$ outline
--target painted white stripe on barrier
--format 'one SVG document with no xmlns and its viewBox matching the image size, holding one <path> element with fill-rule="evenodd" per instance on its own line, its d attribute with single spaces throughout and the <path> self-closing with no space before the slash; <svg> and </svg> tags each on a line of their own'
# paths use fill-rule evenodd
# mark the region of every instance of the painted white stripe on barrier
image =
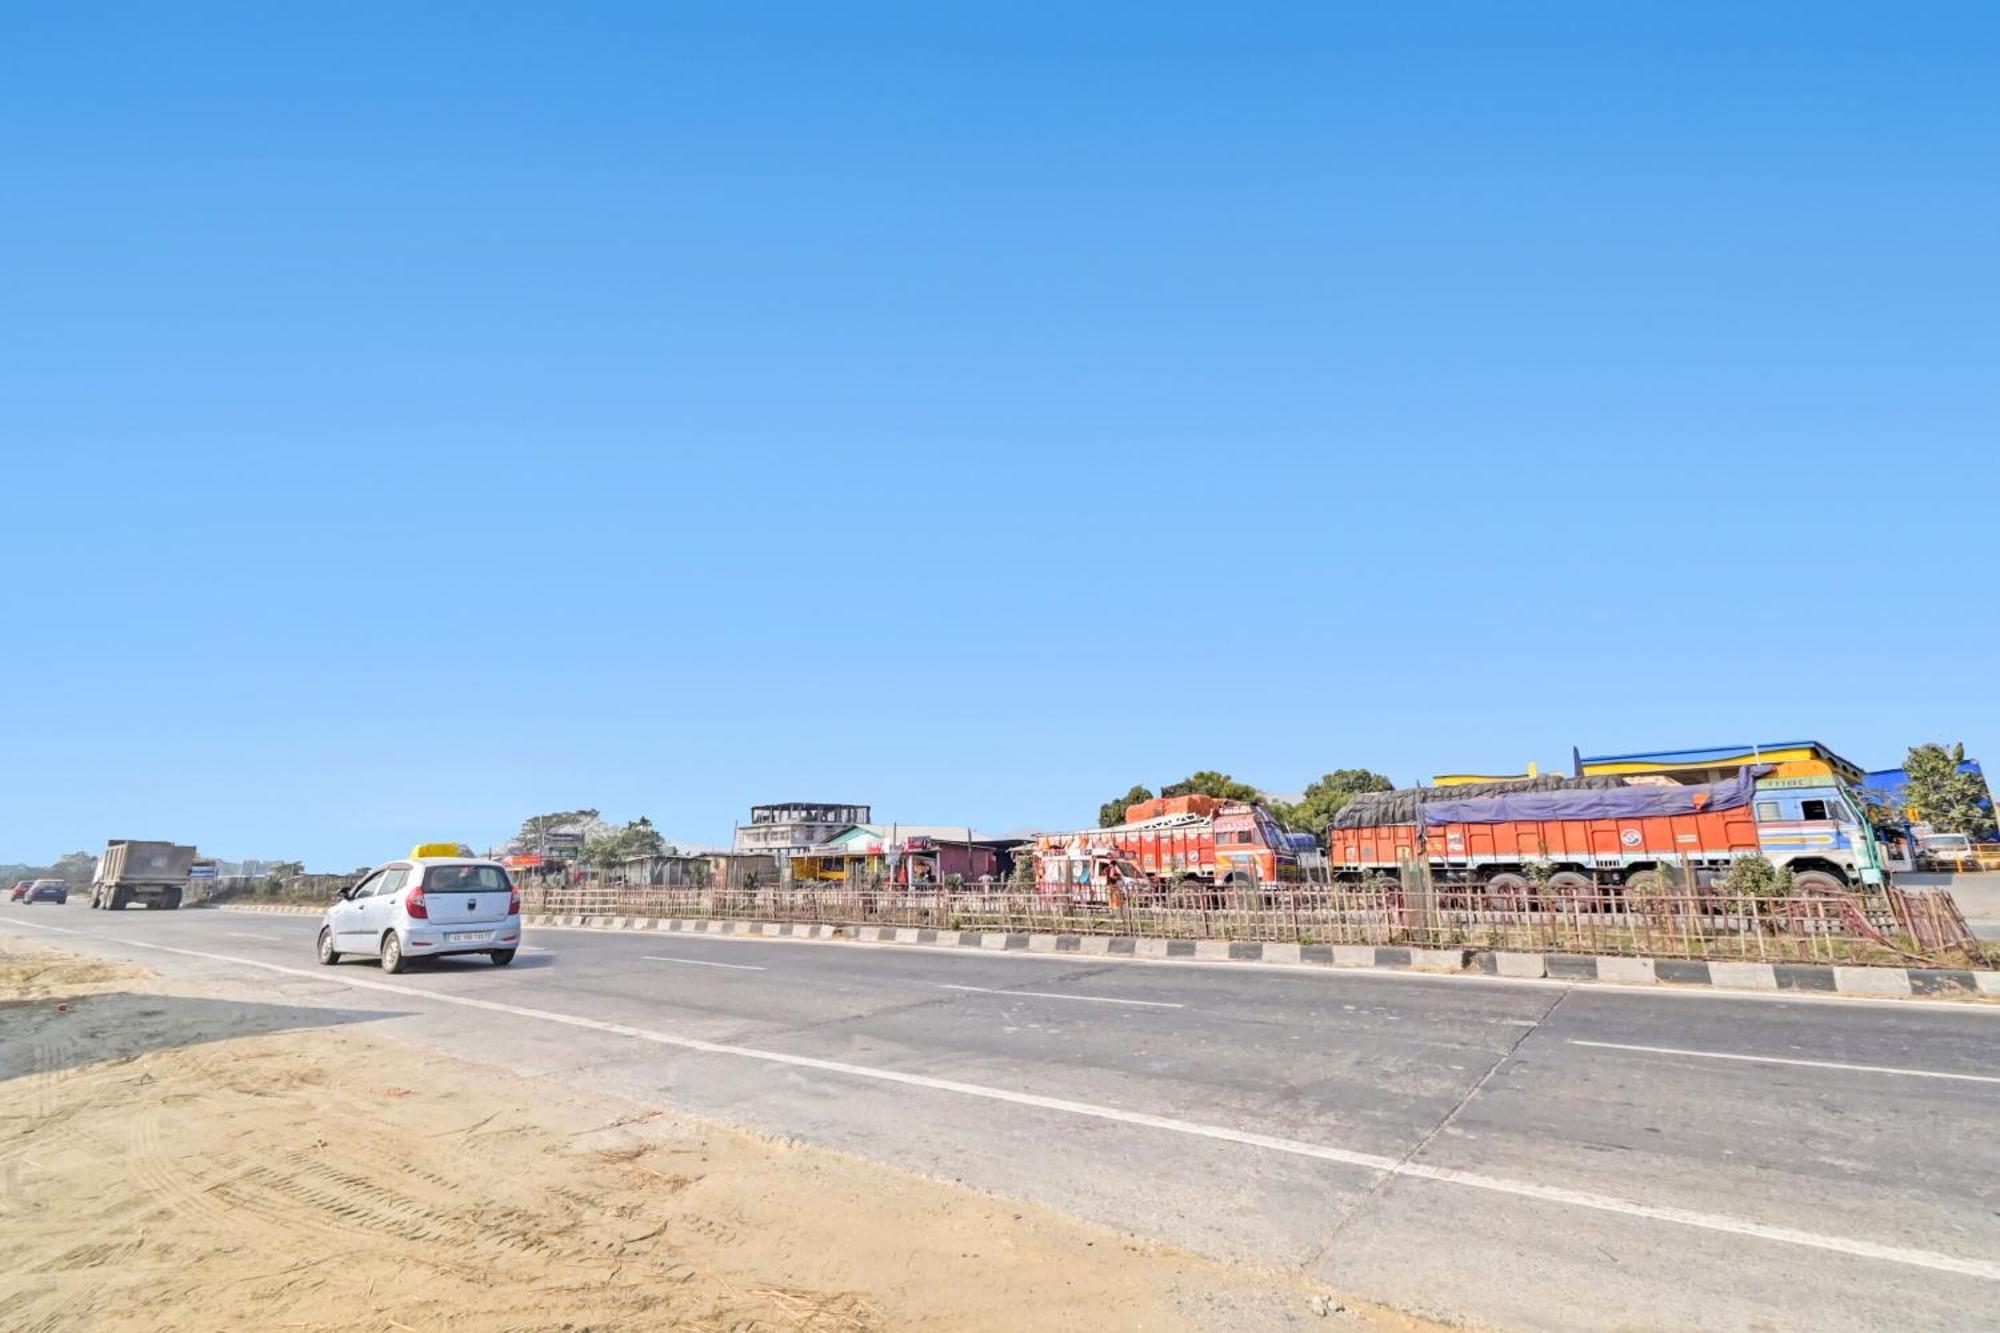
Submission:
<svg viewBox="0 0 2000 1333">
<path fill-rule="evenodd" d="M 939 988 L 969 992 L 1035 998 L 1043 998 L 1120 1005 L 1180 1009 L 1186 1006 L 1180 1003 L 1158 1002 L 1109 997 L 1011 990 L 941 983 Z"/>
<path fill-rule="evenodd" d="M 1984 1075 L 1795 1058 L 1638 1045 L 1571 1039 L 1570 1044 L 1585 1047 L 1752 1063 L 1806 1067 L 1866 1073 L 2000 1084 L 2000 1076 Z"/>
<path fill-rule="evenodd" d="M 1161 1116 L 895 1070 L 702 1040 L 581 1016 L 432 991 L 398 983 L 347 978 L 328 968 L 309 969 L 56 927 L 37 928 L 271 972 L 607 1033 L 660 1045 L 933 1090 L 1242 1145 L 1401 1176 L 1695 1228 L 2000 1282 L 2000 1263 L 1805 1231 L 1693 1210 L 1401 1161 L 1389 1157 Z"/>
<path fill-rule="evenodd" d="M 653 956 L 641 956 L 646 960 L 733 970 L 750 970 L 757 971 L 768 970 L 763 966 L 735 964 L 675 957 Z"/>
</svg>

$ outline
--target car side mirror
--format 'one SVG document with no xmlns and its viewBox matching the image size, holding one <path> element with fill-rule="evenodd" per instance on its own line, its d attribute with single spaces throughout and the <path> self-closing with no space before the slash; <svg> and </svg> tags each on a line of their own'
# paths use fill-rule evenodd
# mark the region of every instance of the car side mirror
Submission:
<svg viewBox="0 0 2000 1333">
<path fill-rule="evenodd" d="M 354 887 L 345 887 L 338 891 L 337 900 L 351 900 L 354 893 Z"/>
</svg>

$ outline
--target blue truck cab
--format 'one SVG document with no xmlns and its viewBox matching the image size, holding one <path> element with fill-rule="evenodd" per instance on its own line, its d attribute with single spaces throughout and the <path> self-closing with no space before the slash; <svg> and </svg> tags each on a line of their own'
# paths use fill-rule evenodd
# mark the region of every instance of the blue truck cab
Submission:
<svg viewBox="0 0 2000 1333">
<path fill-rule="evenodd" d="M 1859 801 L 1832 776 L 1762 778 L 1755 784 L 1754 811 L 1761 854 L 1775 865 L 1790 868 L 1803 891 L 1829 890 L 1844 886 L 1879 886 L 1886 882 L 1885 857 Z M 1806 876 L 1831 876 L 1833 885 Z"/>
</svg>

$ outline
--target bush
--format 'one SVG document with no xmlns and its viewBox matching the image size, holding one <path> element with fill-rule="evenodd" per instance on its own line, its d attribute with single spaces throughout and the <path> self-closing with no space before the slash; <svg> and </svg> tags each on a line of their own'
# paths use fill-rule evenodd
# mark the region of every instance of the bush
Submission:
<svg viewBox="0 0 2000 1333">
<path fill-rule="evenodd" d="M 1786 897 L 1792 892 L 1793 878 L 1790 867 L 1778 867 L 1762 856 L 1753 855 L 1737 859 L 1723 877 L 1722 886 L 1731 896 L 1767 901 Z"/>
</svg>

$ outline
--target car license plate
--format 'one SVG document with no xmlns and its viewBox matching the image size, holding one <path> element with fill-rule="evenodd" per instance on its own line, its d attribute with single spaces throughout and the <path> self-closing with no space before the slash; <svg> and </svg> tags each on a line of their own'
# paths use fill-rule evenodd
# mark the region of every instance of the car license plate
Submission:
<svg viewBox="0 0 2000 1333">
<path fill-rule="evenodd" d="M 447 942 L 455 943 L 478 942 L 489 941 L 492 937 L 492 931 L 482 932 L 448 932 L 446 936 Z"/>
</svg>

